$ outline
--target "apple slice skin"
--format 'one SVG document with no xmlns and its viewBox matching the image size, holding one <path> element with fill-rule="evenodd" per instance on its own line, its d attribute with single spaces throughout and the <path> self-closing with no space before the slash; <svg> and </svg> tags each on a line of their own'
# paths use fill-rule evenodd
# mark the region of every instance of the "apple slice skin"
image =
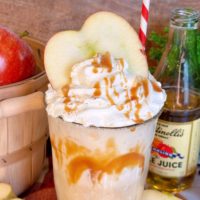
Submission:
<svg viewBox="0 0 200 200">
<path fill-rule="evenodd" d="M 180 198 L 176 197 L 172 194 L 168 193 L 163 193 L 159 191 L 150 189 L 146 189 L 148 190 L 144 190 L 143 195 L 141 200 L 181 200 Z"/>
<path fill-rule="evenodd" d="M 17 196 L 14 194 L 14 193 L 11 185 L 6 183 L 0 183 L 0 199 L 3 200 L 14 198 Z"/>
<path fill-rule="evenodd" d="M 95 47 L 97 53 L 104 53 L 107 51 L 111 53 L 115 58 L 124 58 L 128 62 L 130 71 L 137 75 L 140 75 L 146 77 L 148 76 L 148 67 L 146 57 L 143 52 L 143 48 L 138 36 L 138 35 L 132 27 L 126 20 L 119 16 L 113 13 L 107 12 L 99 12 L 90 16 L 85 22 L 81 30 L 81 31 L 85 36 L 86 40 L 89 41 L 90 45 Z M 110 41 L 116 41 L 114 45 L 110 45 Z M 98 29 L 99 34 L 96 33 Z"/>
<path fill-rule="evenodd" d="M 46 72 L 50 82 L 52 84 L 53 88 L 59 91 L 66 85 L 70 84 L 70 72 L 73 65 L 90 58 L 98 53 L 104 53 L 108 51 L 116 58 L 124 58 L 128 62 L 129 66 L 130 73 L 141 76 L 146 77 L 148 76 L 148 68 L 145 55 L 142 52 L 142 46 L 140 42 L 137 34 L 127 21 L 126 21 L 121 17 L 113 13 L 107 12 L 99 12 L 90 16 L 85 22 L 80 31 L 65 31 L 55 34 L 48 42 L 45 49 L 44 60 Z"/>
<path fill-rule="evenodd" d="M 53 86 L 54 88 L 58 89 L 69 82 L 69 76 L 71 68 L 71 67 L 68 66 L 73 66 L 78 61 L 76 60 L 84 59 L 84 55 L 82 51 L 79 49 L 79 45 L 81 42 L 79 35 L 79 33 L 75 31 L 64 31 L 56 34 L 50 39 L 45 49 L 44 59 L 45 69 L 46 67 L 46 72 L 50 82 Z"/>
</svg>

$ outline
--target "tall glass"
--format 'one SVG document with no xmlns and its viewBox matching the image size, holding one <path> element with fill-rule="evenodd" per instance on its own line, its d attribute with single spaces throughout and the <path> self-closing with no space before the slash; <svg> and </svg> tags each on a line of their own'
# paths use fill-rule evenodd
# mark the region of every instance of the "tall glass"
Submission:
<svg viewBox="0 0 200 200">
<path fill-rule="evenodd" d="M 55 186 L 58 200 L 140 200 L 143 190 L 149 164 L 150 152 L 150 148 L 153 140 L 155 128 L 157 120 L 157 116 L 141 124 L 131 126 L 116 128 L 107 128 L 87 127 L 77 124 L 63 121 L 61 118 L 54 118 L 49 115 L 49 123 L 53 157 L 53 165 Z"/>
</svg>

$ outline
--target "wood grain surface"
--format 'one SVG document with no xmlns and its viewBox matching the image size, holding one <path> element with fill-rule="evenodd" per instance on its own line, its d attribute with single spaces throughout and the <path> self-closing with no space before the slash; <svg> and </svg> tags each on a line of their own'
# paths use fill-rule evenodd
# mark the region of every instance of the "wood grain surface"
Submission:
<svg viewBox="0 0 200 200">
<path fill-rule="evenodd" d="M 22 32 L 27 29 L 31 35 L 43 41 L 47 41 L 55 32 L 66 29 L 79 29 L 86 18 L 91 14 L 97 11 L 103 10 L 110 11 L 114 12 L 126 18 L 137 31 L 139 27 L 140 13 L 142 0 L 0 0 L 0 24 L 4 25 L 12 29 L 17 32 Z M 161 30 L 164 26 L 168 26 L 170 12 L 173 8 L 184 7 L 188 7 L 200 10 L 200 0 L 151 0 L 151 4 L 149 26 L 149 32 L 152 30 Z"/>
</svg>

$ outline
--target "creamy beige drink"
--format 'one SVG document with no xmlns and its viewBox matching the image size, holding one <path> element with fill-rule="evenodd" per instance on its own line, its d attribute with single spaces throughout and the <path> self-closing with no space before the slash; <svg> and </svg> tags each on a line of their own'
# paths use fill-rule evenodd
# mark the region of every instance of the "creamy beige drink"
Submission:
<svg viewBox="0 0 200 200">
<path fill-rule="evenodd" d="M 121 128 L 107 128 L 85 127 L 84 126 L 66 122 L 58 118 L 49 117 L 50 130 L 53 153 L 54 180 L 58 199 L 63 200 L 140 200 L 144 187 L 149 161 L 150 148 L 157 119 L 155 118 L 140 125 Z"/>
<path fill-rule="evenodd" d="M 71 83 L 68 89 L 64 88 L 64 92 L 65 96 L 61 97 L 50 87 L 47 93 L 47 97 L 49 118 L 50 134 L 53 153 L 54 178 L 57 194 L 59 200 L 140 200 L 148 168 L 150 148 L 153 138 L 157 117 L 151 118 L 157 114 L 160 109 L 160 105 L 159 101 L 164 100 L 163 92 L 158 83 L 150 75 L 150 79 L 136 78 L 134 81 L 127 76 L 125 60 L 117 60 L 113 58 L 108 53 L 104 55 L 99 55 L 91 59 L 73 66 L 71 74 Z M 107 63 L 106 68 L 100 63 Z M 147 105 L 149 100 L 152 105 Z M 85 85 L 89 83 L 90 87 Z"/>
<path fill-rule="evenodd" d="M 153 139 L 157 116 L 164 103 L 166 96 L 160 85 L 148 71 L 146 64 L 146 58 L 142 51 L 142 47 L 137 35 L 127 22 L 123 19 L 111 13 L 103 12 L 95 14 L 86 21 L 80 32 L 68 31 L 56 34 L 48 43 L 45 52 L 45 62 L 47 74 L 50 81 L 49 89 L 46 93 L 46 98 L 53 157 L 54 178 L 58 200 L 140 200 L 147 172 L 150 153 L 150 147 Z"/>
</svg>

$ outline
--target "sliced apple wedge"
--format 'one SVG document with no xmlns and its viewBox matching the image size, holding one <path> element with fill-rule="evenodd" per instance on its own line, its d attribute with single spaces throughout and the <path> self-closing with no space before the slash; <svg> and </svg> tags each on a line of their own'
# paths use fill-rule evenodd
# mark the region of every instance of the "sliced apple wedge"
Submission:
<svg viewBox="0 0 200 200">
<path fill-rule="evenodd" d="M 11 186 L 12 185 L 10 185 L 6 183 L 0 183 L 0 200 L 5 200 L 9 199 L 14 198 L 16 197 Z"/>
<path fill-rule="evenodd" d="M 142 200 L 181 200 L 180 198 L 176 197 L 172 194 L 168 193 L 163 193 L 155 190 L 147 189 L 149 190 L 144 190 L 142 198 Z"/>
<path fill-rule="evenodd" d="M 85 22 L 83 26 L 80 31 L 65 31 L 55 34 L 48 42 L 46 46 L 45 51 L 44 59 L 46 72 L 49 79 L 54 89 L 59 90 L 65 85 L 69 84 L 70 80 L 70 75 L 71 67 L 75 64 L 92 57 L 98 53 L 103 53 L 108 52 L 116 58 L 124 58 L 128 62 L 129 66 L 130 73 L 146 77 L 148 74 L 148 70 L 146 58 L 142 51 L 142 46 L 140 42 L 137 34 L 127 21 L 121 17 L 113 13 L 107 12 L 99 12 L 90 16 Z"/>
</svg>

